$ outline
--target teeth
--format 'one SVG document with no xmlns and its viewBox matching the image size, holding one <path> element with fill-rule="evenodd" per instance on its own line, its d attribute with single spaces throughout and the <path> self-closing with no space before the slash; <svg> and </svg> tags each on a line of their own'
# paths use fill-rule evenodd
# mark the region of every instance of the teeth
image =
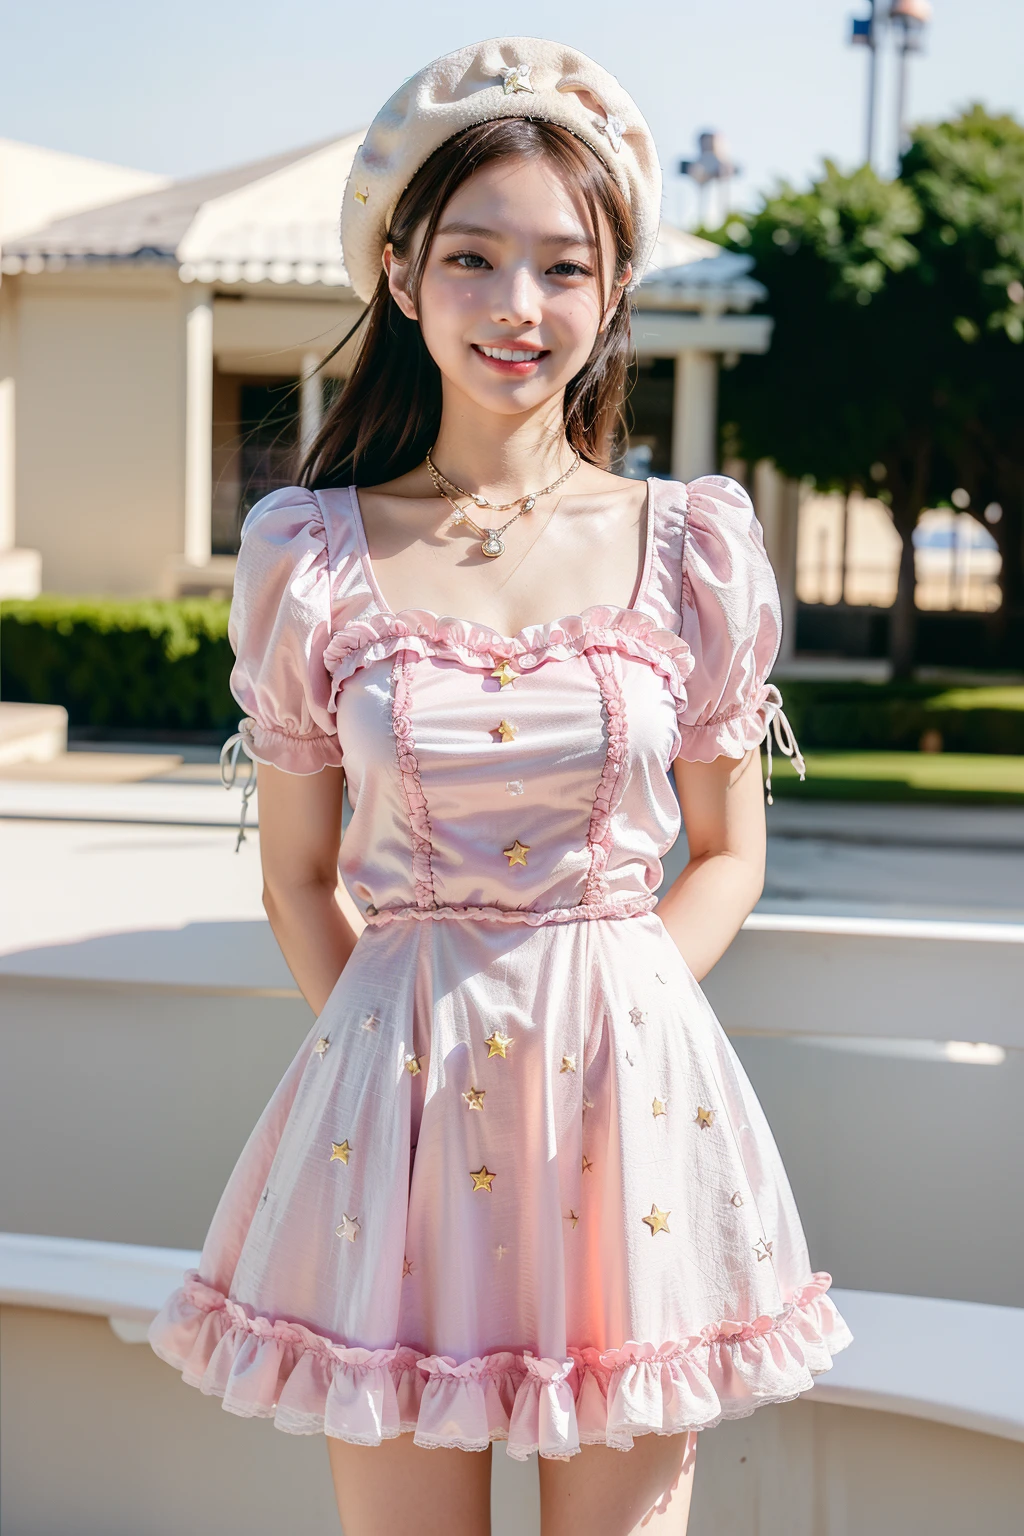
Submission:
<svg viewBox="0 0 1024 1536">
<path fill-rule="evenodd" d="M 488 357 L 506 361 L 533 361 L 538 358 L 539 352 L 535 350 L 528 351 L 480 346 L 479 350 Z"/>
</svg>

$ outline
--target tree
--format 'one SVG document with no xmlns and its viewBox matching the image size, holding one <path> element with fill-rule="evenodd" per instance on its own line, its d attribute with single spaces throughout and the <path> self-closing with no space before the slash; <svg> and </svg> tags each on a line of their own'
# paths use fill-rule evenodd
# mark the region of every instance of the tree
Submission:
<svg viewBox="0 0 1024 1536">
<path fill-rule="evenodd" d="M 908 676 L 913 662 L 916 624 L 913 532 L 922 509 L 947 500 L 971 466 L 980 493 L 983 465 L 993 460 L 993 437 L 1000 444 L 1001 483 L 1010 488 L 1023 462 L 1017 419 L 1000 381 L 1020 366 L 1024 333 L 1024 288 L 1018 313 L 1012 273 L 1021 267 L 1014 220 L 1020 221 L 1024 182 L 1018 173 L 1017 125 L 974 108 L 955 122 L 917 131 L 896 182 L 883 182 L 867 167 L 846 175 L 826 161 L 824 175 L 804 193 L 782 184 L 756 213 L 729 223 L 723 239 L 753 255 L 776 325 L 768 354 L 745 358 L 722 382 L 723 418 L 732 451 L 748 458 L 772 457 L 786 475 L 811 478 L 822 491 L 872 485 L 887 503 L 902 545 L 897 595 L 890 617 L 889 648 L 896 676 Z M 1012 514 L 1003 535 L 1012 538 Z"/>
<path fill-rule="evenodd" d="M 956 483 L 969 491 L 976 509 L 996 502 L 1002 514 L 992 527 L 1002 558 L 1002 603 L 995 622 L 1007 640 L 1012 626 L 1024 624 L 1024 336 L 1024 127 L 1008 115 L 992 116 L 976 105 L 952 122 L 919 128 L 901 164 L 901 181 L 912 190 L 923 214 L 916 242 L 919 254 L 918 275 L 922 287 L 945 293 L 944 306 L 954 309 L 953 325 L 959 341 L 960 392 L 972 405 L 950 451 Z"/>
</svg>

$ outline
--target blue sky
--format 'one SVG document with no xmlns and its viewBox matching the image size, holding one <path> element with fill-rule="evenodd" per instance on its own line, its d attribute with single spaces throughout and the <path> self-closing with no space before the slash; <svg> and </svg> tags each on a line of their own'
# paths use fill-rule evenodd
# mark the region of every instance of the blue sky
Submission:
<svg viewBox="0 0 1024 1536">
<path fill-rule="evenodd" d="M 850 166 L 862 156 L 866 52 L 846 45 L 850 17 L 867 13 L 862 0 L 622 0 L 554 8 L 550 0 L 482 5 L 459 0 L 349 4 L 316 0 L 179 0 L 163 6 L 134 0 L 49 0 L 45 5 L 8 6 L 3 24 L 4 86 L 0 104 L 0 135 L 176 175 L 196 173 L 273 153 L 364 125 L 396 86 L 428 59 L 457 45 L 506 32 L 555 36 L 594 55 L 634 94 L 652 125 L 666 172 L 693 147 L 697 131 L 712 127 L 724 131 L 744 172 L 735 200 L 748 203 L 779 174 L 802 182 L 827 154 Z M 936 0 L 926 53 L 912 62 L 911 117 L 936 118 L 976 99 L 1024 119 L 1024 0 Z M 677 176 L 667 176 L 666 217 L 692 223 L 693 209 Z M 892 69 L 883 80 L 881 160 L 892 158 Z"/>
</svg>

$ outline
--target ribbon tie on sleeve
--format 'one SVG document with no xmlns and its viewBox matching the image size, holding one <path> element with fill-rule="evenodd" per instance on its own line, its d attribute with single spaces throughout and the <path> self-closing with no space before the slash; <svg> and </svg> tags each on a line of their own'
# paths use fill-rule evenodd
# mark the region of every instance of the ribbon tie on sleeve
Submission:
<svg viewBox="0 0 1024 1536">
<path fill-rule="evenodd" d="M 775 702 L 778 707 L 766 733 L 767 766 L 766 787 L 768 806 L 774 803 L 771 788 L 772 766 L 772 732 L 774 728 L 778 749 L 784 756 L 789 757 L 802 783 L 806 774 L 806 765 L 791 725 L 782 707 L 781 693 L 774 685 L 769 685 L 769 702 Z"/>
<path fill-rule="evenodd" d="M 244 732 L 240 731 L 227 739 L 220 751 L 220 773 L 222 784 L 229 790 L 235 787 L 238 780 L 238 764 L 240 754 L 244 753 L 248 768 L 248 775 L 243 786 L 239 824 L 235 852 L 239 851 L 242 843 L 246 840 L 246 824 L 249 802 L 256 789 L 256 764 L 247 751 Z"/>
</svg>

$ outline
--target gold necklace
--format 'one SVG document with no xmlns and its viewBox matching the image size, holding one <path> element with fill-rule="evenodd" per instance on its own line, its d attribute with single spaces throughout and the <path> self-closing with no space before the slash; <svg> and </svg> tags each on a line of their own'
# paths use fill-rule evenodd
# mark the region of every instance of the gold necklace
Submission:
<svg viewBox="0 0 1024 1536">
<path fill-rule="evenodd" d="M 538 498 L 553 491 L 565 483 L 579 468 L 581 461 L 580 455 L 574 450 L 574 463 L 564 474 L 543 489 L 520 496 L 505 504 L 496 505 L 478 493 L 472 493 L 459 486 L 438 470 L 428 451 L 424 460 L 436 491 L 453 507 L 453 522 L 457 524 L 465 523 L 481 540 L 481 551 L 487 557 L 496 558 L 504 552 L 505 546 L 500 536 L 522 515 L 532 510 Z M 495 512 L 505 511 L 517 506 L 519 510 L 503 524 L 497 527 L 482 527 L 455 501 L 453 494 L 468 498 L 475 506 Z"/>
</svg>

